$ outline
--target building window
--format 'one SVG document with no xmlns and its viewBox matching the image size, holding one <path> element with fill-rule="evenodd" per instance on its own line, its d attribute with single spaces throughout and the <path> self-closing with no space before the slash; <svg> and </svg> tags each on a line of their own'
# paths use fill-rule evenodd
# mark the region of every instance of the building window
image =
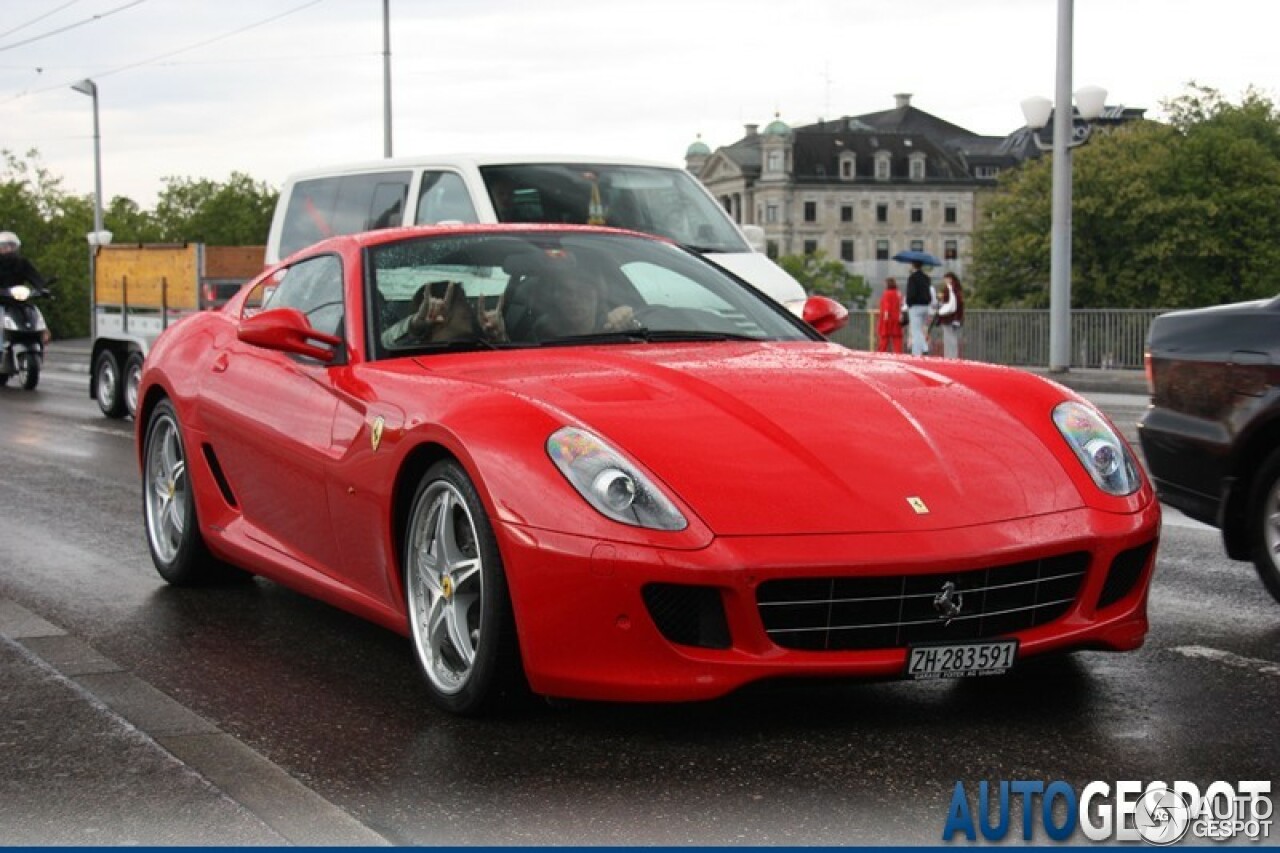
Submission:
<svg viewBox="0 0 1280 853">
<path fill-rule="evenodd" d="M 944 211 L 944 220 L 946 224 L 957 224 L 957 209 L 955 205 L 950 204 L 945 206 Z"/>
<path fill-rule="evenodd" d="M 805 255 L 814 255 L 817 251 L 817 240 L 805 240 L 803 244 L 803 251 Z"/>
<path fill-rule="evenodd" d="M 777 204 L 770 203 L 766 207 L 766 214 L 765 219 L 766 223 L 777 223 L 779 220 L 779 209 Z"/>
<path fill-rule="evenodd" d="M 917 153 L 911 155 L 909 166 L 909 176 L 912 181 L 923 181 L 926 176 L 926 170 L 925 155 Z"/>
<path fill-rule="evenodd" d="M 955 240 L 947 240 L 944 244 L 944 260 L 953 261 L 958 259 L 958 242 Z"/>
<path fill-rule="evenodd" d="M 770 173 L 778 173 L 783 171 L 782 151 L 770 151 L 767 156 L 767 160 L 766 171 Z"/>
<path fill-rule="evenodd" d="M 804 221 L 812 223 L 817 221 L 817 204 L 813 201 L 804 201 Z"/>
<path fill-rule="evenodd" d="M 881 152 L 876 155 L 875 172 L 875 176 L 877 180 L 888 180 L 891 176 L 891 167 L 890 154 L 887 152 Z"/>
<path fill-rule="evenodd" d="M 856 156 L 852 153 L 846 152 L 841 154 L 840 159 L 840 176 L 842 180 L 852 180 L 856 178 Z"/>
<path fill-rule="evenodd" d="M 916 224 L 923 223 L 923 208 L 918 205 L 913 205 L 910 211 L 910 221 Z"/>
<path fill-rule="evenodd" d="M 910 250 L 920 252 L 924 251 L 924 244 L 922 240 L 912 240 L 910 244 Z"/>
<path fill-rule="evenodd" d="M 779 257 L 779 247 L 777 241 L 773 240 L 768 240 L 766 243 L 766 254 L 768 258 L 775 260 Z"/>
<path fill-rule="evenodd" d="M 1000 170 L 999 167 L 993 166 L 977 166 L 975 169 L 975 176 L 979 178 L 992 179 L 996 178 L 999 174 Z"/>
<path fill-rule="evenodd" d="M 842 205 L 840 209 L 841 222 L 848 223 L 852 222 L 853 220 L 854 209 L 852 205 Z"/>
<path fill-rule="evenodd" d="M 876 223 L 888 223 L 888 212 L 889 208 L 887 203 L 878 203 L 876 206 Z"/>
<path fill-rule="evenodd" d="M 882 261 L 889 260 L 889 240 L 876 240 L 876 259 Z"/>
<path fill-rule="evenodd" d="M 846 262 L 853 262 L 855 258 L 854 255 L 854 241 L 850 240 L 841 240 L 841 259 Z"/>
</svg>

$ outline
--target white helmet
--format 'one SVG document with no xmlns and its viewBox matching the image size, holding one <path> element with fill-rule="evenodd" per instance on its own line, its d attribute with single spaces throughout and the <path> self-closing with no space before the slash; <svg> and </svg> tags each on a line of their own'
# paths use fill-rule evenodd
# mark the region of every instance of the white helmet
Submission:
<svg viewBox="0 0 1280 853">
<path fill-rule="evenodd" d="M 10 245 L 15 249 L 21 248 L 21 242 L 17 235 L 10 231 L 0 232 L 0 245 Z"/>
</svg>

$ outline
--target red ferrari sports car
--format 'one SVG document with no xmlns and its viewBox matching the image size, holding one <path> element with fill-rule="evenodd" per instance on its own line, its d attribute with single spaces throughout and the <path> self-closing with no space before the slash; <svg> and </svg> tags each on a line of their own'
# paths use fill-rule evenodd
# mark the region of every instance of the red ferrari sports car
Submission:
<svg viewBox="0 0 1280 853">
<path fill-rule="evenodd" d="M 622 700 L 693 700 L 718 696 L 755 680 L 779 676 L 940 678 L 1000 673 L 1035 655 L 1079 649 L 1131 650 L 1142 644 L 1160 520 L 1159 505 L 1130 448 L 1097 410 L 1072 392 L 1028 373 L 989 365 L 852 352 L 822 338 L 844 320 L 844 308 L 819 296 L 806 303 L 806 323 L 699 255 L 660 239 L 595 227 L 463 226 L 388 230 L 327 240 L 264 272 L 219 311 L 187 318 L 163 334 L 144 364 L 137 431 L 147 537 L 158 573 L 177 585 L 258 574 L 408 635 L 434 701 L 455 713 L 476 713 L 519 694 Z"/>
</svg>

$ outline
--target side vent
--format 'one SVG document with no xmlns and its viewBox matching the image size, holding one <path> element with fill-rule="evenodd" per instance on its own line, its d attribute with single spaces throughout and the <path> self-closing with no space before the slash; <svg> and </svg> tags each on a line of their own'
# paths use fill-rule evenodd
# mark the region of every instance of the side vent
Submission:
<svg viewBox="0 0 1280 853">
<path fill-rule="evenodd" d="M 226 503 L 233 508 L 238 508 L 237 501 L 219 464 L 215 453 L 210 444 L 206 443 L 201 446 L 202 453 L 223 498 Z"/>
</svg>

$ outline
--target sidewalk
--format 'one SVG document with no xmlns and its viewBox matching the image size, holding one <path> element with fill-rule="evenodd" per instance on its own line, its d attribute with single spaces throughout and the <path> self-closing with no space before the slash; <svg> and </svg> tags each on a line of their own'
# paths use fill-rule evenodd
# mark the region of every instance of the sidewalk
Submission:
<svg viewBox="0 0 1280 853">
<path fill-rule="evenodd" d="M 385 846 L 387 841 L 252 749 L 71 635 L 10 600 L 0 597 L 0 720 L 0 821 L 6 846 L 85 845 L 96 846 L 329 846 Z"/>
</svg>

